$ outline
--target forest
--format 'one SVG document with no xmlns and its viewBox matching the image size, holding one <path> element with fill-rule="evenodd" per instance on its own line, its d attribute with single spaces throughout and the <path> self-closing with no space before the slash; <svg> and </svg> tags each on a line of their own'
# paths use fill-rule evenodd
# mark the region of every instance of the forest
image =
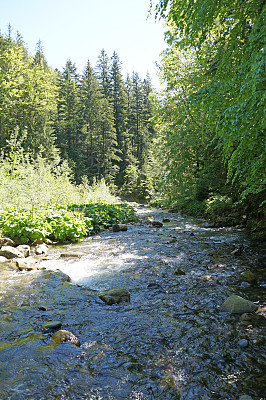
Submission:
<svg viewBox="0 0 266 400">
<path fill-rule="evenodd" d="M 166 50 L 161 54 L 158 70 L 162 85 L 161 91 L 155 91 L 148 75 L 142 80 L 136 71 L 124 78 L 120 56 L 115 52 L 110 56 L 103 49 L 94 68 L 88 60 L 82 73 L 78 73 L 74 62 L 68 59 L 62 71 L 50 68 L 40 40 L 37 44 L 34 56 L 29 53 L 22 37 L 18 32 L 14 35 L 11 26 L 7 33 L 0 33 L 0 177 L 2 210 L 16 206 L 17 191 L 11 190 L 20 182 L 24 182 L 24 191 L 31 193 L 30 203 L 42 203 L 26 184 L 26 177 L 33 176 L 32 185 L 53 187 L 62 186 L 61 194 L 64 199 L 64 185 L 71 185 L 80 191 L 103 181 L 110 192 L 124 199 L 144 202 L 194 215 L 205 216 L 216 224 L 247 225 L 254 234 L 259 236 L 265 234 L 266 194 L 265 107 L 265 3 L 261 0 L 246 1 L 238 0 L 218 2 L 210 0 L 195 2 L 191 0 L 162 0 L 150 3 L 154 17 L 165 21 Z M 49 204 L 48 197 L 47 193 L 42 196 Z M 52 177 L 57 179 L 51 186 Z M 45 185 L 49 175 L 50 183 Z"/>
</svg>

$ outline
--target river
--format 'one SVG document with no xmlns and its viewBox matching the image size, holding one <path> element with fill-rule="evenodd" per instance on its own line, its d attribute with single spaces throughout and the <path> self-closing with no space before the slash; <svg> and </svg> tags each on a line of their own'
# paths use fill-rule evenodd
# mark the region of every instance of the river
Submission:
<svg viewBox="0 0 266 400">
<path fill-rule="evenodd" d="M 88 238 L 77 244 L 49 247 L 49 259 L 41 261 L 42 270 L 16 273 L 6 264 L 1 266 L 0 299 L 1 324 L 0 341 L 0 400 L 191 400 L 235 400 L 246 394 L 254 400 L 265 399 L 264 375 L 266 354 L 265 347 L 265 244 L 250 241 L 241 228 L 210 228 L 198 220 L 163 211 L 142 207 L 137 210 L 140 221 L 128 225 L 128 230 L 115 233 L 109 230 Z M 241 316 L 222 312 L 221 305 L 230 294 L 237 294 L 258 304 L 260 309 L 245 320 Z M 59 321 L 63 328 L 71 332 L 82 342 L 80 348 L 71 343 L 56 344 L 51 339 L 54 330 L 44 330 L 43 325 L 53 321 Z M 98 291 L 122 286 L 130 292 L 130 303 L 107 305 L 97 295 Z M 241 275 L 246 270 L 253 271 L 258 281 L 252 285 L 242 280 Z M 81 252 L 83 257 L 59 257 L 63 253 Z M 161 228 L 152 227 L 152 219 L 165 222 Z M 64 274 L 72 278 L 69 283 Z"/>
</svg>

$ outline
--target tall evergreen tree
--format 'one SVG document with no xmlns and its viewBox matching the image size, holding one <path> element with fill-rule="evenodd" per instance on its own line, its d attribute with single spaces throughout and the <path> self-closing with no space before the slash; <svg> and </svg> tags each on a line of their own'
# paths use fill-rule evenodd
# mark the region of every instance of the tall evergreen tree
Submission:
<svg viewBox="0 0 266 400">
<path fill-rule="evenodd" d="M 104 178 L 108 184 L 113 184 L 116 173 L 115 161 L 119 160 L 116 154 L 117 150 L 116 134 L 114 126 L 113 111 L 108 101 L 104 96 L 94 73 L 88 61 L 81 80 L 81 106 L 82 132 L 84 139 L 82 147 L 83 159 L 83 163 L 86 167 L 86 174 L 90 179 L 94 177 L 100 178 Z"/>
<path fill-rule="evenodd" d="M 58 109 L 58 115 L 56 127 L 57 144 L 61 151 L 63 158 L 67 159 L 73 167 L 77 162 L 79 157 L 79 146 L 81 139 L 80 133 L 81 131 L 81 121 L 79 112 L 80 110 L 80 92 L 78 84 L 78 76 L 76 66 L 69 60 L 68 60 L 62 74 L 58 71 L 58 86 L 59 90 Z"/>
</svg>

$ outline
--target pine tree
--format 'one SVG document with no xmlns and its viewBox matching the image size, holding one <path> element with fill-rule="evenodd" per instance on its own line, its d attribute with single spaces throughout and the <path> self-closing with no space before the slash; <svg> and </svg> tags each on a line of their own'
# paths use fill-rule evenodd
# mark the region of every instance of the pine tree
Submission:
<svg viewBox="0 0 266 400">
<path fill-rule="evenodd" d="M 82 127 L 82 131 L 84 138 L 82 149 L 83 157 L 83 163 L 86 169 L 86 174 L 90 180 L 95 177 L 99 179 L 104 177 L 108 184 L 112 184 L 114 180 L 116 172 L 114 161 L 118 159 L 116 155 L 116 149 L 117 145 L 113 117 L 112 109 L 108 101 L 104 96 L 94 73 L 88 61 L 81 80 L 81 96 L 82 104 L 81 109 Z"/>
<path fill-rule="evenodd" d="M 58 71 L 57 78 L 59 91 L 58 108 L 58 114 L 56 128 L 57 144 L 61 151 L 62 156 L 69 161 L 72 167 L 78 161 L 79 155 L 79 145 L 82 140 L 80 135 L 81 129 L 81 121 L 79 113 L 80 109 L 80 92 L 78 84 L 78 76 L 75 64 L 68 60 L 62 74 Z"/>
</svg>

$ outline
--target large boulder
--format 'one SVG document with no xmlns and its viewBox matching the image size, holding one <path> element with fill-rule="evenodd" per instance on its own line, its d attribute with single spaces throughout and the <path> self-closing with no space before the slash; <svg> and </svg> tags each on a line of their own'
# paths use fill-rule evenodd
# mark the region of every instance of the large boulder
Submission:
<svg viewBox="0 0 266 400">
<path fill-rule="evenodd" d="M 2 246 L 0 250 L 0 256 L 2 256 L 8 259 L 19 258 L 24 258 L 24 254 L 15 247 L 9 246 Z"/>
<path fill-rule="evenodd" d="M 252 302 L 241 297 L 237 295 L 230 295 L 232 296 L 228 297 L 222 305 L 221 308 L 222 311 L 229 312 L 233 314 L 240 314 L 254 312 L 258 309 L 258 306 L 256 305 Z"/>
<path fill-rule="evenodd" d="M 115 289 L 111 289 L 99 292 L 98 293 L 99 298 L 105 302 L 106 304 L 111 305 L 116 303 L 129 302 L 130 302 L 130 295 L 129 293 L 126 289 L 122 288 L 113 288 Z"/>
</svg>

